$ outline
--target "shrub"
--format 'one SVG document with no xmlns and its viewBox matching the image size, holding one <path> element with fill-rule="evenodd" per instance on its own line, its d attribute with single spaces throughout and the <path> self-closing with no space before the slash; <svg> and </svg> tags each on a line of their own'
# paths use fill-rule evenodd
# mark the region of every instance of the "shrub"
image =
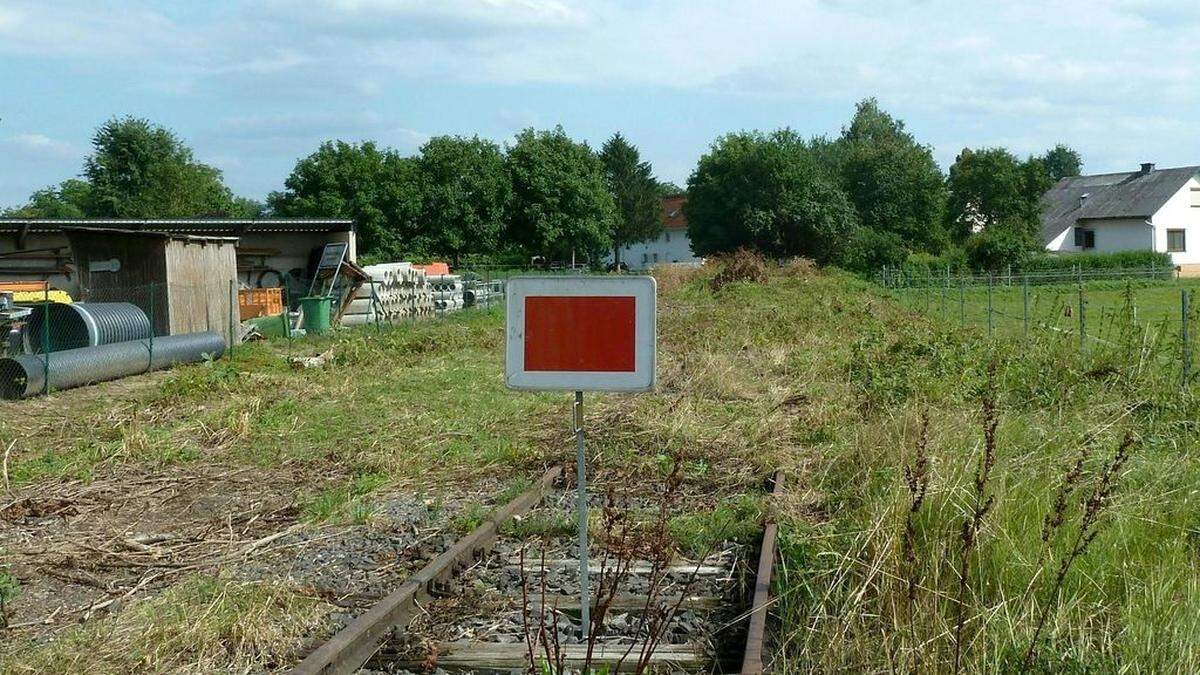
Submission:
<svg viewBox="0 0 1200 675">
<path fill-rule="evenodd" d="M 1028 237 L 1014 227 L 994 226 L 974 235 L 967 241 L 966 256 L 971 267 L 978 270 L 998 271 L 1010 267 L 1014 269 L 1022 269 L 1024 264 L 1032 256 L 1033 248 Z"/>
<path fill-rule="evenodd" d="M 1039 272 L 1063 271 L 1078 268 L 1086 270 L 1135 269 L 1158 268 L 1166 273 L 1173 269 L 1173 263 L 1169 254 L 1148 250 L 1137 250 L 1106 253 L 1071 253 L 1059 254 L 1041 253 L 1030 258 L 1021 271 Z"/>
<path fill-rule="evenodd" d="M 712 291 L 718 291 L 732 283 L 738 282 L 767 283 L 766 262 L 760 254 L 744 249 L 740 249 L 734 253 L 721 258 L 722 269 L 712 280 L 711 285 Z"/>
<path fill-rule="evenodd" d="M 898 234 L 862 227 L 853 231 L 839 258 L 839 265 L 848 270 L 861 273 L 872 273 L 884 267 L 894 267 L 903 263 L 908 255 L 903 241 Z"/>
</svg>

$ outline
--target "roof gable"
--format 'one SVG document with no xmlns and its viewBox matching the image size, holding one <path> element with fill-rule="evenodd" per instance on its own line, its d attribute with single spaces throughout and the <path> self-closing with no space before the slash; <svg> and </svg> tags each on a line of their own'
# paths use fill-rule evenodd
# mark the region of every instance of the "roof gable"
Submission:
<svg viewBox="0 0 1200 675">
<path fill-rule="evenodd" d="M 1081 219 L 1150 218 L 1193 177 L 1200 173 L 1200 166 L 1152 170 L 1148 173 L 1138 172 L 1069 177 L 1062 179 L 1042 196 L 1042 237 L 1045 244 Z"/>
</svg>

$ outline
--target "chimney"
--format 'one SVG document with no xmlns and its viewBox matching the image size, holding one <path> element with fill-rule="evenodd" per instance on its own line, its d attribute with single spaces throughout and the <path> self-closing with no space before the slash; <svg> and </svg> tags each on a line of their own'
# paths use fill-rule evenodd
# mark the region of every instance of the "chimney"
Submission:
<svg viewBox="0 0 1200 675">
<path fill-rule="evenodd" d="M 1090 193 L 1084 193 L 1079 196 L 1079 208 L 1083 208 L 1086 201 L 1090 196 Z"/>
<path fill-rule="evenodd" d="M 1155 164 L 1147 162 L 1148 163 L 1142 163 L 1140 173 L 1142 175 L 1148 175 L 1155 170 Z"/>
</svg>

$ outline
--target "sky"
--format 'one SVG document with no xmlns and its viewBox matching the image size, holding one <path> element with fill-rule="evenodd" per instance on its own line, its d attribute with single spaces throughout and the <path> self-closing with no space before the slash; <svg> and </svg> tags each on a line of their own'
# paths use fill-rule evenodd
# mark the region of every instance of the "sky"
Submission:
<svg viewBox="0 0 1200 675">
<path fill-rule="evenodd" d="M 32 191 L 79 174 L 95 128 L 113 116 L 137 115 L 172 129 L 239 194 L 259 199 L 280 188 L 293 164 L 327 139 L 372 140 L 408 154 L 436 134 L 479 135 L 505 144 L 521 128 L 563 126 L 567 133 L 596 147 L 617 130 L 636 144 L 661 178 L 682 184 L 714 139 L 730 131 L 790 127 L 807 136 L 837 134 L 862 98 L 874 96 L 948 167 L 962 148 L 1002 146 L 1024 156 L 1064 142 L 1082 152 L 1087 173 L 1133 170 L 1144 160 L 1168 167 L 1200 163 L 1200 2 L 1129 0 L 963 2 L 936 0 L 815 0 L 735 2 L 716 0 L 342 0 L 172 1 L 0 0 L 0 207 L 22 204 Z"/>
</svg>

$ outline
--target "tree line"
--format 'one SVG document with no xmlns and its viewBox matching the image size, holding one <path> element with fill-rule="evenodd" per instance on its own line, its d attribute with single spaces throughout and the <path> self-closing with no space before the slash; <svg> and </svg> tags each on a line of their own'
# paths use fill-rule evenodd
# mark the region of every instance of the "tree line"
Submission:
<svg viewBox="0 0 1200 675">
<path fill-rule="evenodd" d="M 768 133 L 756 131 L 732 133 L 715 140 L 688 180 L 686 212 L 693 249 L 699 255 L 716 254 L 746 247 L 775 256 L 807 256 L 820 262 L 865 272 L 902 263 L 911 256 L 936 257 L 949 266 L 991 269 L 1020 264 L 1041 249 L 1041 197 L 1058 179 L 1080 174 L 1080 154 L 1061 144 L 1039 156 L 1021 159 L 1003 148 L 964 149 L 945 175 L 935 161 L 930 147 L 922 144 L 872 98 L 860 102 L 852 119 L 838 137 L 805 139 L 787 128 Z"/>
<path fill-rule="evenodd" d="M 372 142 L 327 141 L 298 161 L 279 189 L 261 203 L 232 194 L 218 169 L 199 162 L 177 135 L 142 118 L 111 119 L 97 130 L 80 176 L 34 193 L 26 205 L 6 211 L 6 216 L 59 218 L 264 217 L 349 218 L 357 223 L 362 254 L 371 259 L 419 258 L 580 261 L 596 264 L 604 253 L 660 234 L 660 198 L 681 189 L 658 180 L 635 146 L 617 132 L 597 151 L 562 131 L 526 129 L 504 146 L 479 137 L 443 136 L 432 138 L 410 157 Z M 750 247 L 772 256 L 804 256 L 857 271 L 871 271 L 915 257 L 956 267 L 994 269 L 1023 262 L 1040 249 L 1040 197 L 1056 180 L 1081 172 L 1080 154 L 1062 145 L 1023 160 L 1004 148 L 964 149 L 944 174 L 930 150 L 873 99 L 866 99 L 837 137 L 804 138 L 790 129 L 730 133 L 715 140 L 688 178 L 686 211 L 693 251 L 701 257 Z"/>
<path fill-rule="evenodd" d="M 411 157 L 372 142 L 329 141 L 296 163 L 280 191 L 272 192 L 263 203 L 233 195 L 217 169 L 197 161 L 192 152 L 174 133 L 143 119 L 128 117 L 108 121 L 96 131 L 80 177 L 35 192 L 25 205 L 5 211 L 4 216 L 34 218 L 308 217 L 353 219 L 358 227 L 360 250 L 369 259 L 446 258 L 456 262 L 473 255 L 490 259 L 598 262 L 605 252 L 657 235 L 661 228 L 659 198 L 679 188 L 659 181 L 634 145 L 617 132 L 597 151 L 568 137 L 562 129 L 521 131 L 506 147 L 478 137 L 441 136 L 430 139 Z"/>
</svg>

